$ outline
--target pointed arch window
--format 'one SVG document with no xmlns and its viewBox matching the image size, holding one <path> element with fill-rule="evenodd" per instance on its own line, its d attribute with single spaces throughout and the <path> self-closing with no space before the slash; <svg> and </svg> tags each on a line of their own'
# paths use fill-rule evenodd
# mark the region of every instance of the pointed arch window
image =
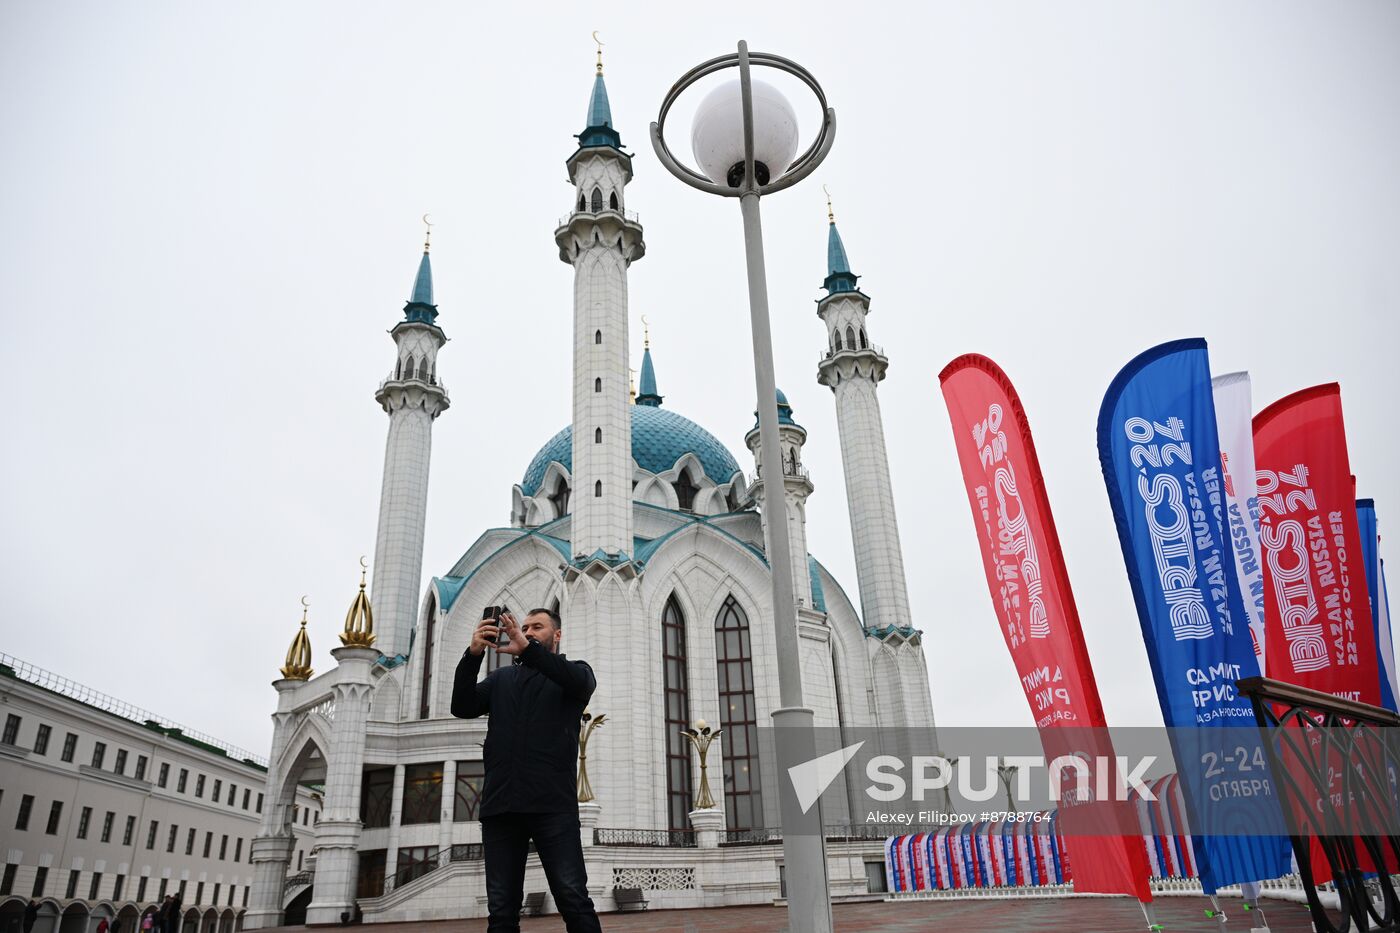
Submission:
<svg viewBox="0 0 1400 933">
<path fill-rule="evenodd" d="M 595 330 L 595 345 L 602 345 L 602 336 L 601 329 Z"/>
<path fill-rule="evenodd" d="M 616 192 L 615 191 L 609 194 L 609 208 L 615 211 L 619 209 L 619 204 Z"/>
<path fill-rule="evenodd" d="M 669 830 L 685 830 L 690 828 L 688 814 L 693 807 L 691 754 L 688 740 L 680 732 L 690 727 L 690 714 L 688 698 L 687 658 L 684 617 L 674 594 L 667 599 L 663 610 L 662 625 L 666 728 L 667 793 Z"/>
<path fill-rule="evenodd" d="M 395 380 L 402 380 L 403 361 L 401 357 L 396 361 L 395 376 Z"/>
<path fill-rule="evenodd" d="M 727 830 L 735 831 L 758 829 L 764 827 L 759 767 L 757 721 L 749 624 L 747 614 L 731 594 L 726 599 L 717 616 L 715 627 L 717 670 L 721 723 L 729 742 L 723 757 L 723 778 Z"/>
<path fill-rule="evenodd" d="M 595 428 L 595 444 L 601 444 L 603 440 L 602 431 L 601 427 L 597 427 L 599 428 Z"/>
<path fill-rule="evenodd" d="M 570 488 L 567 482 L 560 478 L 554 492 L 548 498 L 554 509 L 555 517 L 561 517 L 567 513 L 569 501 Z"/>
<path fill-rule="evenodd" d="M 601 480 L 597 480 L 599 481 L 595 481 L 595 497 L 601 498 L 603 494 L 603 489 L 602 485 Z"/>
<path fill-rule="evenodd" d="M 411 380 L 414 378 L 415 364 L 415 358 L 410 355 L 407 360 L 407 364 L 404 373 L 404 379 Z"/>
<path fill-rule="evenodd" d="M 842 340 L 840 331 L 836 330 L 833 335 L 834 339 L 834 349 L 840 352 L 843 348 Z"/>
<path fill-rule="evenodd" d="M 602 382 L 601 377 L 596 377 L 594 383 L 594 389 L 595 393 L 601 393 L 602 389 Z"/>
<path fill-rule="evenodd" d="M 678 502 L 678 508 L 685 511 L 693 511 L 696 494 L 699 490 L 691 479 L 688 470 L 682 470 L 674 486 Z"/>
<path fill-rule="evenodd" d="M 859 332 L 860 344 L 861 349 L 866 349 L 868 346 L 866 333 L 862 327 Z"/>
<path fill-rule="evenodd" d="M 849 324 L 846 329 L 846 334 L 847 346 L 851 349 L 855 349 L 857 346 L 857 342 L 854 330 Z"/>
<path fill-rule="evenodd" d="M 430 595 L 423 627 L 422 649 L 423 659 L 422 663 L 419 714 L 420 720 L 429 718 L 433 665 L 434 646 L 436 635 L 436 623 L 437 609 L 435 600 Z"/>
<path fill-rule="evenodd" d="M 597 187 L 594 187 L 591 197 L 591 208 L 594 213 L 601 211 L 603 203 L 601 190 Z"/>
<path fill-rule="evenodd" d="M 583 212 L 586 210 L 587 206 L 585 197 L 581 192 L 579 196 L 578 207 L 578 211 Z"/>
</svg>

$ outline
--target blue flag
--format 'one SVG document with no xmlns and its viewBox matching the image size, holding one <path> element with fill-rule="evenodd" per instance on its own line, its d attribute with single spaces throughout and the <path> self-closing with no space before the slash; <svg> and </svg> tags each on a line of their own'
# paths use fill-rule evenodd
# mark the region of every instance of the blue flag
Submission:
<svg viewBox="0 0 1400 933">
<path fill-rule="evenodd" d="M 1195 338 L 1163 344 L 1138 356 L 1117 375 L 1104 398 L 1098 422 L 1098 443 L 1102 467 L 1164 720 L 1169 728 L 1191 826 L 1198 870 L 1206 894 L 1233 883 L 1277 878 L 1289 872 L 1289 849 L 1282 817 L 1250 701 L 1235 690 L 1238 679 L 1259 676 L 1226 525 L 1226 501 L 1206 342 Z"/>
<path fill-rule="evenodd" d="M 1378 553 L 1378 525 L 1374 501 L 1370 499 L 1357 499 L 1356 505 L 1371 614 L 1371 619 L 1377 652 L 1382 705 L 1393 712 L 1397 710 L 1397 704 L 1388 673 L 1393 663 L 1388 627 L 1383 632 L 1381 623 L 1383 612 Z"/>
</svg>

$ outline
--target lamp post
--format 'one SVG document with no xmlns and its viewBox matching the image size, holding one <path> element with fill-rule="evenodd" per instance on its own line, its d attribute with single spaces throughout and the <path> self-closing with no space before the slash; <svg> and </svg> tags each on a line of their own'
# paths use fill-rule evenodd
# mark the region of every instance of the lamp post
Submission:
<svg viewBox="0 0 1400 933">
<path fill-rule="evenodd" d="M 795 933 L 831 933 L 832 923 L 820 801 L 804 810 L 795 800 L 788 769 L 815 756 L 812 709 L 804 707 L 786 504 L 782 478 L 775 380 L 759 204 L 761 196 L 783 190 L 811 174 L 828 153 L 834 140 L 835 116 L 814 76 L 796 63 L 771 53 L 751 53 L 741 40 L 736 53 L 711 59 L 686 72 L 667 92 L 649 135 L 659 160 L 678 179 L 706 193 L 739 198 L 744 230 L 762 464 L 770 464 L 765 502 L 781 709 L 773 710 L 779 775 L 789 926 Z M 716 88 L 699 105 L 692 130 L 692 148 L 705 174 L 681 164 L 668 149 L 664 137 L 665 119 L 680 94 L 704 77 L 737 66 L 739 79 Z M 752 79 L 751 65 L 772 68 L 798 78 L 816 95 L 823 112 L 822 126 L 810 147 L 794 159 L 797 146 L 796 120 L 790 105 L 774 87 Z"/>
</svg>

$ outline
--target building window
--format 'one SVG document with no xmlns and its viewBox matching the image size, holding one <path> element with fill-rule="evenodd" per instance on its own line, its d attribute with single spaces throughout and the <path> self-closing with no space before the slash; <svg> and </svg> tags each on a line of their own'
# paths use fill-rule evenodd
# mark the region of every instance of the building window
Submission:
<svg viewBox="0 0 1400 933">
<path fill-rule="evenodd" d="M 438 851 L 436 847 L 421 846 L 408 848 L 400 848 L 398 852 L 398 866 L 395 878 L 395 887 L 399 887 L 410 882 L 434 869 L 437 865 Z"/>
<path fill-rule="evenodd" d="M 204 843 L 202 858 L 209 859 L 211 852 L 213 835 L 212 831 L 207 831 Z"/>
<path fill-rule="evenodd" d="M 202 799 L 204 790 L 206 776 L 202 774 L 196 775 L 195 796 Z"/>
<path fill-rule="evenodd" d="M 595 377 L 594 388 L 595 393 L 602 393 L 602 382 L 601 377 Z"/>
<path fill-rule="evenodd" d="M 230 783 L 227 801 L 227 805 L 234 806 L 236 802 L 237 788 L 235 784 Z"/>
<path fill-rule="evenodd" d="M 197 882 L 195 899 L 194 904 L 203 904 L 203 895 L 205 882 L 201 881 Z"/>
<path fill-rule="evenodd" d="M 567 513 L 570 489 L 568 483 L 561 478 L 558 482 L 554 491 L 548 498 L 554 508 L 555 513 L 555 517 L 561 517 Z"/>
<path fill-rule="evenodd" d="M 860 343 L 860 347 L 864 349 L 868 348 L 866 333 L 863 328 L 859 331 Z"/>
<path fill-rule="evenodd" d="M 857 343 L 854 331 L 852 327 L 849 324 L 846 329 L 846 334 L 847 346 L 852 349 L 856 349 Z"/>
<path fill-rule="evenodd" d="M 579 198 L 578 207 L 578 212 L 584 212 L 587 208 L 586 199 L 584 195 L 580 194 Z"/>
<path fill-rule="evenodd" d="M 114 773 L 121 775 L 125 773 L 125 768 L 128 756 L 127 750 L 123 749 L 119 749 L 116 755 L 114 767 Z"/>
<path fill-rule="evenodd" d="M 220 849 L 218 858 L 221 861 L 225 860 L 227 856 L 227 847 L 229 838 L 226 834 L 221 837 Z"/>
<path fill-rule="evenodd" d="M 401 816 L 401 824 L 438 823 L 442 797 L 442 763 L 430 763 L 408 766 L 405 770 Z"/>
<path fill-rule="evenodd" d="M 35 796 L 26 794 L 22 796 L 17 815 L 15 827 L 16 830 L 27 830 Z"/>
<path fill-rule="evenodd" d="M 595 444 L 601 444 L 603 439 L 602 436 L 602 431 L 601 427 L 597 427 L 599 428 L 595 428 Z"/>
<path fill-rule="evenodd" d="M 595 331 L 595 345 L 601 345 L 602 341 L 602 337 L 601 330 L 599 329 Z"/>
<path fill-rule="evenodd" d="M 433 667 L 433 651 L 436 638 L 436 618 L 437 614 L 435 601 L 430 598 L 424 624 L 419 713 L 419 718 L 423 720 L 429 718 Z"/>
<path fill-rule="evenodd" d="M 19 730 L 22 720 L 20 716 L 13 714 L 7 715 L 2 737 L 0 737 L 0 743 L 8 745 L 16 745 Z"/>
<path fill-rule="evenodd" d="M 297 853 L 297 871 L 299 872 L 303 870 L 304 854 L 304 850 L 299 850 Z"/>
<path fill-rule="evenodd" d="M 31 897 L 38 898 L 43 896 L 45 891 L 48 871 L 48 867 L 40 866 L 36 871 Z"/>
<path fill-rule="evenodd" d="M 723 778 L 727 830 L 740 831 L 762 828 L 763 824 L 757 736 L 757 721 L 749 624 L 743 609 L 731 594 L 725 601 L 715 622 L 717 672 L 722 728 L 729 741 L 723 757 Z"/>
<path fill-rule="evenodd" d="M 94 872 L 91 879 L 89 890 L 89 899 L 95 901 L 97 900 L 103 874 L 100 872 Z"/>
<path fill-rule="evenodd" d="M 453 818 L 455 822 L 479 821 L 480 796 L 484 783 L 484 764 L 481 760 L 458 761 L 457 766 L 454 800 L 454 813 Z"/>
<path fill-rule="evenodd" d="M 309 818 L 310 814 L 310 810 L 307 808 L 303 808 L 301 816 L 302 816 L 302 825 L 304 826 L 308 825 Z"/>
<path fill-rule="evenodd" d="M 214 885 L 210 903 L 214 905 L 218 904 L 221 888 L 221 884 L 216 882 Z"/>
<path fill-rule="evenodd" d="M 837 352 L 843 349 L 841 334 L 839 329 L 833 332 L 834 348 Z"/>
<path fill-rule="evenodd" d="M 185 853 L 187 857 L 192 855 L 197 834 L 197 830 L 195 828 L 191 827 L 188 831 L 185 848 Z"/>
<path fill-rule="evenodd" d="M 359 858 L 356 897 L 361 898 L 379 897 L 383 895 L 387 858 L 387 849 L 360 851 Z"/>
<path fill-rule="evenodd" d="M 615 191 L 609 194 L 609 208 L 612 210 L 618 210 L 619 206 L 617 195 Z"/>
<path fill-rule="evenodd" d="M 243 840 L 241 836 L 235 840 L 235 852 L 233 861 L 238 863 L 241 859 Z"/>
<path fill-rule="evenodd" d="M 51 734 L 51 726 L 42 723 L 38 728 L 33 749 L 34 752 L 39 755 L 46 755 L 47 750 Z"/>
<path fill-rule="evenodd" d="M 261 814 L 263 809 L 263 805 L 264 795 L 260 792 L 257 797 L 255 812 Z"/>
<path fill-rule="evenodd" d="M 188 770 L 181 768 L 177 782 L 177 793 L 185 793 L 187 788 Z"/>
<path fill-rule="evenodd" d="M 682 470 L 674 486 L 678 501 L 679 510 L 692 511 L 694 506 L 695 497 L 699 489 L 692 481 L 688 470 Z"/>
<path fill-rule="evenodd" d="M 157 784 L 161 788 L 166 788 L 168 783 L 170 767 L 168 763 L 162 763 L 159 768 Z"/>
<path fill-rule="evenodd" d="M 109 843 L 114 825 L 115 815 L 114 811 L 107 811 L 104 818 L 100 841 L 103 843 Z"/>
<path fill-rule="evenodd" d="M 149 826 L 148 836 L 146 842 L 146 849 L 153 850 L 155 845 L 158 828 L 158 821 L 152 819 Z"/>
<path fill-rule="evenodd" d="M 72 762 L 74 759 L 78 737 L 76 734 L 70 732 L 66 734 L 64 745 L 61 755 L 62 762 Z"/>
<path fill-rule="evenodd" d="M 603 489 L 602 485 L 601 480 L 597 480 L 599 481 L 595 481 L 595 497 L 602 497 L 603 493 Z"/>
<path fill-rule="evenodd" d="M 4 868 L 3 877 L 0 877 L 0 896 L 6 896 L 12 894 L 14 881 L 18 866 L 13 863 L 7 863 Z"/>
<path fill-rule="evenodd" d="M 139 878 L 137 895 L 136 900 L 139 902 L 144 902 L 146 898 L 146 894 L 149 878 L 143 875 Z"/>
<path fill-rule="evenodd" d="M 69 872 L 66 888 L 65 898 L 72 899 L 76 897 L 78 884 L 80 876 L 80 870 L 74 869 Z"/>
<path fill-rule="evenodd" d="M 137 818 L 133 815 L 127 817 L 124 830 L 122 846 L 129 846 L 132 844 Z"/>
<path fill-rule="evenodd" d="M 80 812 L 80 817 L 76 832 L 76 838 L 81 839 L 86 839 L 88 834 L 92 811 L 92 807 L 83 807 Z"/>
<path fill-rule="evenodd" d="M 596 213 L 600 211 L 603 203 L 602 199 L 601 190 L 596 186 L 592 192 L 590 205 L 592 212 Z"/>
<path fill-rule="evenodd" d="M 119 874 L 115 876 L 113 893 L 112 898 L 113 901 L 120 901 L 122 896 L 125 879 L 125 875 Z"/>
<path fill-rule="evenodd" d="M 134 777 L 138 780 L 145 780 L 145 777 L 148 764 L 148 758 L 143 755 L 138 757 Z"/>
<path fill-rule="evenodd" d="M 688 814 L 693 807 L 691 757 L 689 742 L 680 731 L 690 728 L 685 621 L 676 597 L 673 593 L 665 603 L 662 618 L 663 657 L 666 722 L 665 735 L 666 745 L 669 828 L 673 830 L 685 830 L 689 828 Z"/>
<path fill-rule="evenodd" d="M 163 900 L 167 894 L 169 879 L 167 878 L 162 878 L 158 890 L 158 899 Z"/>
<path fill-rule="evenodd" d="M 45 832 L 49 835 L 57 835 L 62 815 L 63 805 L 63 801 L 53 801 L 47 823 Z"/>
<path fill-rule="evenodd" d="M 250 789 L 245 789 L 243 794 L 242 807 L 245 811 L 249 809 L 251 792 Z"/>
<path fill-rule="evenodd" d="M 362 779 L 362 793 L 360 813 L 361 822 L 365 828 L 385 827 L 389 825 L 392 806 L 393 767 L 373 767 L 364 769 Z"/>
<path fill-rule="evenodd" d="M 245 886 L 243 891 L 242 902 L 241 906 L 246 907 L 248 906 L 249 894 L 250 886 L 246 885 Z"/>
<path fill-rule="evenodd" d="M 169 828 L 167 843 L 167 852 L 173 854 L 178 835 L 178 825 L 172 823 Z"/>
<path fill-rule="evenodd" d="M 105 760 L 106 744 L 101 742 L 95 742 L 91 763 L 91 767 L 99 769 L 102 768 Z"/>
<path fill-rule="evenodd" d="M 221 779 L 215 779 L 211 796 L 211 802 L 217 803 L 220 798 L 222 790 L 222 783 Z"/>
</svg>

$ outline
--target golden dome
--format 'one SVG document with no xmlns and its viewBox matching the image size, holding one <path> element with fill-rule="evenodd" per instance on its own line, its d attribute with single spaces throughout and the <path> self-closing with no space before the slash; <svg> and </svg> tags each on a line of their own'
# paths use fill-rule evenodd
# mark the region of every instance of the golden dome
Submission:
<svg viewBox="0 0 1400 933">
<path fill-rule="evenodd" d="M 364 558 L 361 557 L 362 577 L 357 594 L 347 614 L 343 631 L 340 638 L 345 647 L 372 647 L 375 641 L 372 607 L 365 591 L 366 583 L 366 567 Z"/>
<path fill-rule="evenodd" d="M 299 629 L 293 639 L 287 653 L 284 665 L 280 670 L 283 678 L 293 680 L 308 680 L 312 675 L 311 660 L 312 654 L 307 628 L 307 603 L 303 597 L 303 616 Z"/>
</svg>

